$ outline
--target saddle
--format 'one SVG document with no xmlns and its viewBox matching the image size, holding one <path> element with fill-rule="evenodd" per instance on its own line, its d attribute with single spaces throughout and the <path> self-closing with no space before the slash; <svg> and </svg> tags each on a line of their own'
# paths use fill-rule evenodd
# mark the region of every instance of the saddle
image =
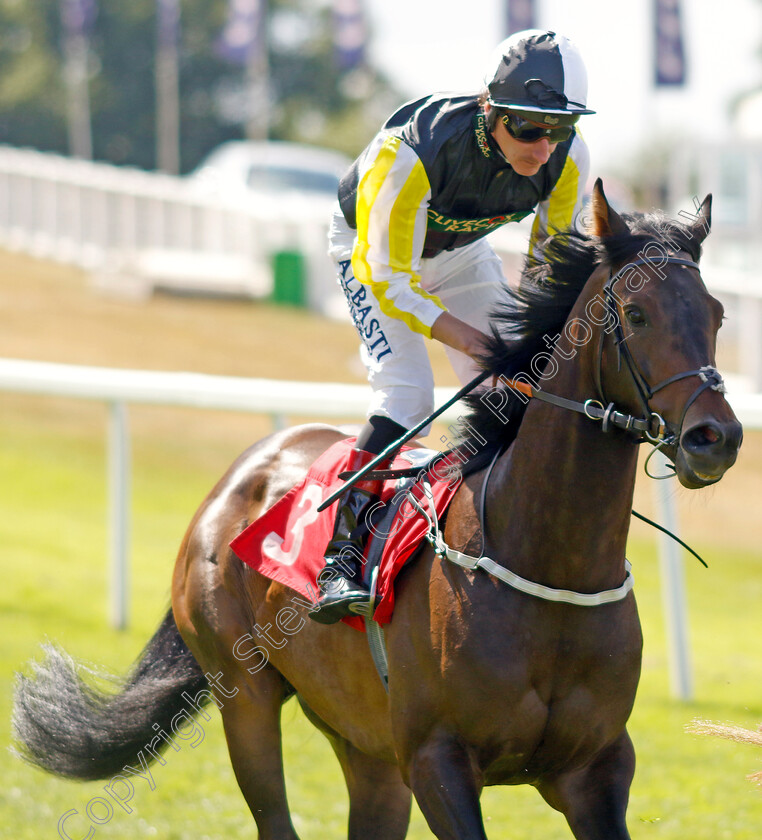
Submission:
<svg viewBox="0 0 762 840">
<path fill-rule="evenodd" d="M 348 476 L 345 469 L 355 440 L 347 439 L 334 444 L 312 466 L 305 477 L 260 517 L 243 530 L 230 544 L 232 550 L 242 561 L 261 574 L 290 588 L 313 605 L 318 599 L 317 575 L 324 566 L 324 551 L 332 533 L 338 501 L 320 513 L 316 510 L 326 498 L 341 486 Z M 459 460 L 450 453 L 438 453 L 423 449 L 405 448 L 389 468 L 377 477 L 385 479 L 380 504 L 374 512 L 371 534 L 366 545 L 363 579 L 374 595 L 371 619 L 381 625 L 390 622 L 394 607 L 394 580 L 402 567 L 412 558 L 428 531 L 430 520 L 425 513 L 433 505 L 438 517 L 442 516 L 460 483 Z M 360 631 L 365 631 L 365 621 L 360 615 L 342 619 L 345 623 Z"/>
</svg>

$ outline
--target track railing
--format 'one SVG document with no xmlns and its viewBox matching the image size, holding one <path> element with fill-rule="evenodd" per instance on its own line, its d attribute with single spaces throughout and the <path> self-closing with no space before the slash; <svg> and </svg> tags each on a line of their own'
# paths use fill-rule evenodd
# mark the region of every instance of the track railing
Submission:
<svg viewBox="0 0 762 840">
<path fill-rule="evenodd" d="M 294 198 L 258 203 L 242 195 L 214 194 L 189 179 L 0 145 L 0 246 L 60 262 L 76 264 L 91 271 L 99 285 L 141 295 L 158 286 L 262 297 L 272 289 L 274 256 L 285 251 L 296 251 L 304 258 L 306 303 L 326 315 L 346 314 L 326 250 L 331 202 Z M 709 288 L 735 310 L 724 332 L 737 331 L 739 372 L 751 382 L 753 390 L 762 391 L 762 286 L 756 266 L 760 254 L 751 247 L 757 241 L 760 179 L 750 178 L 742 208 L 732 212 L 733 200 L 719 194 L 715 203 L 716 229 L 707 242 L 703 274 Z M 526 229 L 508 224 L 489 237 L 510 275 L 518 274 L 527 242 Z M 672 168 L 672 197 L 676 207 L 686 212 L 692 209 L 686 192 L 691 170 L 687 158 Z M 716 166 L 702 171 L 701 183 L 723 185 L 723 173 Z M 701 157 L 708 162 L 724 159 L 719 152 Z M 760 158 L 749 154 L 749 173 Z M 743 217 L 744 225 L 733 224 L 733 212 Z"/>
<path fill-rule="evenodd" d="M 98 401 L 109 405 L 108 464 L 110 556 L 110 610 L 112 626 L 126 628 L 128 617 L 130 512 L 129 508 L 131 463 L 128 412 L 129 403 L 241 411 L 269 415 L 275 428 L 285 426 L 289 414 L 336 420 L 359 419 L 363 417 L 370 398 L 368 386 L 306 382 L 278 381 L 188 373 L 109 369 L 0 358 L 0 391 Z M 669 636 L 672 693 L 683 700 L 692 697 L 692 687 L 681 554 L 670 540 L 662 540 L 660 548 L 666 621 Z M 732 383 L 729 401 L 746 429 L 762 429 L 762 394 L 733 393 Z M 677 531 L 677 517 L 673 494 L 664 491 L 663 482 L 656 482 L 657 503 L 664 525 Z M 442 415 L 442 422 L 456 421 L 463 411 L 456 405 Z M 441 404 L 452 395 L 453 389 L 437 389 L 436 402 Z M 327 390 L 331 395 L 330 402 L 324 398 Z"/>
<path fill-rule="evenodd" d="M 304 258 L 308 304 L 320 312 L 336 288 L 334 270 L 326 252 L 331 200 L 285 196 L 280 200 L 255 200 L 244 193 L 217 193 L 190 179 L 0 145 L 0 246 L 50 260 L 77 265 L 92 272 L 102 285 L 113 285 L 125 293 L 139 294 L 161 284 L 260 297 L 272 290 L 272 260 L 282 251 L 296 251 Z"/>
</svg>

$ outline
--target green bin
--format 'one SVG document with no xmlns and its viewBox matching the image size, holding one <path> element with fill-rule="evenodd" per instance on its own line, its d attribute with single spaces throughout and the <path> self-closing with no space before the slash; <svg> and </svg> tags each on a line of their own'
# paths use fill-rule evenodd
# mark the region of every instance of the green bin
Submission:
<svg viewBox="0 0 762 840">
<path fill-rule="evenodd" d="M 297 251 L 280 251 L 273 254 L 273 289 L 272 298 L 275 303 L 299 307 L 305 307 L 307 303 L 306 298 L 306 281 L 305 261 L 303 255 Z"/>
</svg>

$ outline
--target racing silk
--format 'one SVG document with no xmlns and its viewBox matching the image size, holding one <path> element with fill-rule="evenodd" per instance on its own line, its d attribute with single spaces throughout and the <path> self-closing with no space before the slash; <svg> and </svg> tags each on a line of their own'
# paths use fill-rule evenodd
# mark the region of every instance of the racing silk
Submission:
<svg viewBox="0 0 762 840">
<path fill-rule="evenodd" d="M 578 133 L 556 147 L 548 162 L 533 176 L 519 176 L 506 161 L 487 128 L 485 116 L 476 95 L 451 96 L 440 94 L 408 103 L 395 112 L 341 180 L 339 191 L 340 207 L 349 226 L 357 231 L 351 264 L 357 279 L 371 288 L 385 314 L 402 320 L 413 330 L 430 338 L 432 325 L 445 308 L 439 299 L 420 287 L 421 260 L 467 244 L 510 222 L 520 221 L 536 209 L 529 251 L 549 234 L 575 224 L 580 211 L 589 169 L 588 149 Z"/>
</svg>

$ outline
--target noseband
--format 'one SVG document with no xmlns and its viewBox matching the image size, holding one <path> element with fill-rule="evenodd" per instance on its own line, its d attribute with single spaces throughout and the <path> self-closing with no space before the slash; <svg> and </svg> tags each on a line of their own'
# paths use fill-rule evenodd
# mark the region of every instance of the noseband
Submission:
<svg viewBox="0 0 762 840">
<path fill-rule="evenodd" d="M 631 268 L 640 265 L 654 265 L 650 259 L 638 258 L 610 275 L 603 288 L 603 297 L 607 312 L 613 320 L 613 337 L 617 352 L 617 370 L 621 371 L 623 359 L 635 386 L 645 417 L 639 420 L 615 411 L 613 403 L 608 401 L 603 393 L 602 378 L 603 352 L 606 329 L 601 332 L 599 344 L 596 384 L 600 400 L 589 400 L 585 403 L 587 415 L 593 419 L 601 419 L 604 432 L 612 425 L 641 433 L 642 437 L 659 447 L 677 443 L 680 438 L 685 417 L 689 408 L 708 387 L 723 394 L 726 390 L 723 380 L 717 369 L 710 365 L 676 374 L 651 387 L 631 352 L 627 342 L 613 289 L 616 282 Z M 671 384 L 695 376 L 702 380 L 684 405 L 677 429 L 669 435 L 666 421 L 650 407 L 650 402 L 654 395 Z M 696 262 L 679 257 L 669 256 L 659 265 L 670 264 L 700 270 Z M 623 426 L 621 422 L 616 422 L 616 415 L 632 422 Z M 598 410 L 593 418 L 593 408 Z"/>
</svg>

